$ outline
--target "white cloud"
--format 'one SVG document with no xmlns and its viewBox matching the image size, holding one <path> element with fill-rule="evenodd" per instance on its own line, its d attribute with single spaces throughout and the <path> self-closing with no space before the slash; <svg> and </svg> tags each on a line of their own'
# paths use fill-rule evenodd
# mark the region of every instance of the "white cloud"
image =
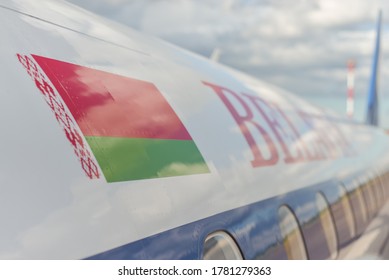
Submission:
<svg viewBox="0 0 389 280">
<path fill-rule="evenodd" d="M 222 48 L 221 62 L 244 71 L 294 92 L 305 95 L 320 94 L 343 94 L 345 90 L 345 78 L 339 73 L 346 72 L 346 62 L 351 58 L 357 62 L 356 96 L 365 95 L 368 82 L 371 59 L 375 34 L 375 23 L 379 7 L 384 11 L 389 10 L 389 2 L 381 0 L 342 0 L 297 0 L 292 2 L 287 0 L 262 0 L 258 1 L 248 0 L 210 0 L 206 1 L 184 0 L 169 1 L 165 0 L 135 0 L 131 1 L 117 0 L 94 1 L 90 0 L 68 0 L 146 33 L 158 36 L 180 46 L 209 57 L 215 47 Z M 383 58 L 389 58 L 389 39 L 385 27 L 382 34 Z M 387 79 L 381 76 L 381 89 L 389 88 Z M 388 64 L 382 64 L 382 75 L 389 73 Z"/>
<path fill-rule="evenodd" d="M 347 24 L 354 24 L 360 22 L 363 20 L 368 20 L 377 15 L 377 13 L 380 7 L 380 1 L 373 0 L 369 1 L 360 1 L 346 0 L 342 1 L 332 0 L 317 0 L 317 9 L 313 10 L 309 16 L 311 22 L 318 26 L 329 27 L 334 27 L 341 26 Z"/>
</svg>

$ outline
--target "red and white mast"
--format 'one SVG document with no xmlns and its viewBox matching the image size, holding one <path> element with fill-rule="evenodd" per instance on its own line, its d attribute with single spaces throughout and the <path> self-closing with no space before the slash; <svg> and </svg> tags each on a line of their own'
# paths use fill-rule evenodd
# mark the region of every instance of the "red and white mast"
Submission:
<svg viewBox="0 0 389 280">
<path fill-rule="evenodd" d="M 347 114 L 349 118 L 352 118 L 354 113 L 354 91 L 355 71 L 355 63 L 353 60 L 349 60 L 347 64 L 348 64 L 347 83 L 347 101 L 346 108 Z"/>
</svg>

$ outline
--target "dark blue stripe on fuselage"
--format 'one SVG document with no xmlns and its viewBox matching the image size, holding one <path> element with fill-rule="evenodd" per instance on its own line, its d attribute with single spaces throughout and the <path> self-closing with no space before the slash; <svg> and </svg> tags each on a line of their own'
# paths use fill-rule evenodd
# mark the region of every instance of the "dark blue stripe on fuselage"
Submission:
<svg viewBox="0 0 389 280">
<path fill-rule="evenodd" d="M 338 237 L 338 247 L 340 248 L 348 244 L 352 239 L 340 206 L 340 195 L 338 182 L 334 180 L 319 184 L 228 211 L 166 231 L 126 245 L 89 257 L 89 259 L 201 259 L 204 241 L 208 234 L 220 230 L 230 233 L 240 247 L 245 259 L 286 259 L 287 257 L 283 244 L 281 234 L 279 229 L 278 210 L 281 205 L 288 205 L 294 212 L 300 224 L 303 234 L 309 259 L 323 259 L 328 258 L 330 254 L 326 244 L 323 229 L 319 218 L 319 212 L 315 203 L 315 197 L 318 192 L 323 193 L 330 204 L 334 218 Z M 357 220 L 358 228 L 357 232 L 361 233 L 366 225 L 361 221 Z M 354 212 L 358 208 L 358 204 L 353 203 Z M 348 189 L 351 198 L 352 189 Z"/>
</svg>

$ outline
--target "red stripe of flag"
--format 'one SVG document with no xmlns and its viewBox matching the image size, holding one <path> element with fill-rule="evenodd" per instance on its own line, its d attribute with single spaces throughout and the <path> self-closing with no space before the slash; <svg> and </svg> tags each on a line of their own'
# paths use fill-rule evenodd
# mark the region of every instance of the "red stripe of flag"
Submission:
<svg viewBox="0 0 389 280">
<path fill-rule="evenodd" d="M 151 83 L 81 66 L 36 55 L 32 55 L 51 81 L 62 97 L 85 136 L 102 136 L 117 137 L 163 139 L 193 140 L 171 107 L 156 87 Z"/>
</svg>

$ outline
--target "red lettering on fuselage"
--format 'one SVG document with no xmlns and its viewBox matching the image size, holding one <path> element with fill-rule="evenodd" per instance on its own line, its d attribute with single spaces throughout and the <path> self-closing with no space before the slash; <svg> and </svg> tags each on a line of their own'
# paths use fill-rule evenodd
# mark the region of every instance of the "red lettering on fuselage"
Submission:
<svg viewBox="0 0 389 280">
<path fill-rule="evenodd" d="M 254 158 L 251 163 L 253 167 L 267 166 L 277 164 L 279 157 L 277 150 L 273 141 L 267 131 L 257 122 L 253 118 L 254 116 L 252 111 L 246 102 L 238 94 L 227 88 L 216 85 L 210 83 L 204 82 L 204 84 L 212 88 L 217 94 L 226 106 L 230 112 L 237 123 L 250 148 Z M 248 126 L 249 124 L 255 127 L 257 131 L 262 136 L 266 143 L 267 149 L 270 154 L 270 158 L 265 158 Z M 244 110 L 244 113 L 240 113 L 237 109 L 233 104 L 232 98 L 240 104 Z"/>
<path fill-rule="evenodd" d="M 304 112 L 291 106 L 288 110 L 288 114 L 276 103 L 265 100 L 257 95 L 253 94 L 236 92 L 228 88 L 207 82 L 202 82 L 207 86 L 211 88 L 218 96 L 231 114 L 241 131 L 250 149 L 253 156 L 251 163 L 253 167 L 257 167 L 273 165 L 277 164 L 281 158 L 286 164 L 308 161 L 313 161 L 339 158 L 343 156 L 348 156 L 353 155 L 352 148 L 343 135 L 341 129 L 334 122 L 322 115 L 316 115 Z M 288 116 L 295 114 L 292 119 Z"/>
<path fill-rule="evenodd" d="M 293 129 L 289 128 L 289 123 L 284 119 L 286 116 L 278 113 L 278 110 L 275 109 L 276 105 L 273 103 L 267 102 L 263 99 L 257 96 L 247 94 L 243 94 L 250 101 L 266 122 L 275 136 L 281 147 L 285 155 L 285 162 L 289 163 L 301 161 L 303 159 L 303 155 L 298 145 L 294 145 L 297 153 L 293 156 L 289 146 L 285 143 L 284 139 L 288 138 L 292 138 L 292 143 L 297 144 L 298 138 L 297 139 L 293 133 Z M 283 121 L 283 125 L 281 124 Z"/>
</svg>

